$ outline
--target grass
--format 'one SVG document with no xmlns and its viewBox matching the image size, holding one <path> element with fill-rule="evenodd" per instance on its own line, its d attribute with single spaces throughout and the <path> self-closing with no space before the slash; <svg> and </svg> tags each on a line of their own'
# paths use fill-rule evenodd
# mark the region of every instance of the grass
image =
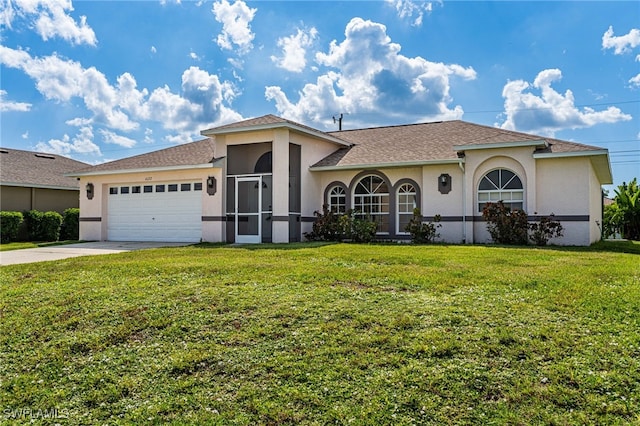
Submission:
<svg viewBox="0 0 640 426">
<path fill-rule="evenodd" d="M 64 240 L 66 241 L 44 242 L 18 242 L 6 243 L 0 244 L 0 252 L 3 251 L 18 250 L 23 249 L 43 247 L 60 245 L 75 244 L 83 241 L 71 240 Z"/>
<path fill-rule="evenodd" d="M 5 266 L 0 269 L 0 398 L 4 422 L 42 421 L 39 410 L 58 410 L 66 424 L 334 424 L 636 424 L 640 422 L 640 259 L 637 254 L 611 252 L 613 245 L 586 249 L 534 249 L 476 246 L 347 245 L 302 244 L 282 246 L 239 247 L 206 245 L 141 251 L 28 265 Z"/>
</svg>

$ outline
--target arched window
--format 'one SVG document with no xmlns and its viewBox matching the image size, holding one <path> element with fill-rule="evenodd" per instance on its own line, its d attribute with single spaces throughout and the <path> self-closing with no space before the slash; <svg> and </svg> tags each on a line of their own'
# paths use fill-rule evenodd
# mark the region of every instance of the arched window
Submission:
<svg viewBox="0 0 640 426">
<path fill-rule="evenodd" d="M 254 173 L 261 174 L 272 173 L 272 151 L 268 151 L 261 156 L 257 161 L 254 168 Z"/>
<path fill-rule="evenodd" d="M 413 211 L 417 206 L 417 191 L 413 184 L 408 183 L 404 183 L 397 189 L 397 227 L 397 234 L 409 234 L 405 229 L 413 215 Z"/>
<path fill-rule="evenodd" d="M 327 193 L 327 199 L 328 209 L 334 213 L 340 214 L 344 214 L 346 211 L 346 191 L 344 187 L 339 185 L 334 186 L 330 187 Z"/>
<path fill-rule="evenodd" d="M 374 175 L 367 175 L 358 181 L 354 188 L 353 201 L 353 209 L 357 212 L 357 216 L 366 220 L 377 222 L 377 233 L 384 234 L 389 233 L 389 189 L 387 184 L 381 177 Z"/>
<path fill-rule="evenodd" d="M 521 179 L 512 171 L 505 169 L 499 169 L 488 172 L 480 181 L 478 191 L 478 208 L 480 213 L 488 202 L 494 203 L 499 201 L 503 201 L 504 205 L 513 209 L 518 209 L 522 210 L 524 206 L 524 191 Z"/>
</svg>

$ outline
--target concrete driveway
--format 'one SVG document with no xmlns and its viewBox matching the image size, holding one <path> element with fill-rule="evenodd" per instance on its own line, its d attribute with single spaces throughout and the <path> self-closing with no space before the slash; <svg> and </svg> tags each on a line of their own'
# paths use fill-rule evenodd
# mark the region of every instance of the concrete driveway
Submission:
<svg viewBox="0 0 640 426">
<path fill-rule="evenodd" d="M 6 265 L 41 262 L 64 259 L 74 257 L 118 253 L 152 248 L 185 246 L 193 243 L 146 242 L 91 242 L 54 246 L 25 249 L 0 252 L 0 265 Z"/>
</svg>

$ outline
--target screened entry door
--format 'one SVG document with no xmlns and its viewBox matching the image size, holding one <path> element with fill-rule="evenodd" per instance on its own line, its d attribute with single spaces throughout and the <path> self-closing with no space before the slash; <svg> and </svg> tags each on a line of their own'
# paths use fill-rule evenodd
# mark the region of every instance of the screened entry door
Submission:
<svg viewBox="0 0 640 426">
<path fill-rule="evenodd" d="M 235 203 L 236 218 L 235 223 L 235 241 L 238 243 L 261 243 L 261 215 L 262 195 L 262 176 L 248 176 L 246 177 L 237 177 L 235 184 L 236 185 L 235 192 L 236 196 Z"/>
</svg>

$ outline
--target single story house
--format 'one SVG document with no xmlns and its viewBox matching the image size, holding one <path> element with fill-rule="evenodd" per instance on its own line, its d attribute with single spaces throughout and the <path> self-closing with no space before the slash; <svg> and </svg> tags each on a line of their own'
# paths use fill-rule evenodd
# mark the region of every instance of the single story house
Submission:
<svg viewBox="0 0 640 426">
<path fill-rule="evenodd" d="M 338 213 L 355 208 L 377 223 L 379 239 L 405 240 L 410 238 L 404 229 L 415 207 L 419 207 L 426 221 L 439 214 L 442 218 L 441 240 L 453 243 L 489 242 L 490 238 L 481 214 L 485 202 L 502 200 L 511 207 L 523 209 L 533 217 L 554 214 L 564 227 L 564 237 L 550 241 L 555 244 L 588 245 L 600 239 L 599 223 L 602 217 L 602 185 L 613 183 L 607 149 L 459 121 L 450 121 L 325 132 L 273 115 L 267 115 L 201 131 L 206 139 L 83 169 L 69 175 L 80 179 L 83 192 L 81 197 L 80 238 L 84 240 L 116 240 L 259 243 L 264 242 L 280 243 L 301 241 L 311 229 L 315 211 L 320 211 L 325 204 Z"/>
<path fill-rule="evenodd" d="M 77 178 L 65 176 L 66 173 L 82 168 L 86 168 L 88 164 L 59 155 L 6 148 L 0 146 L 0 211 L 26 211 L 31 210 L 64 212 L 65 208 L 79 208 L 80 185 Z"/>
</svg>

